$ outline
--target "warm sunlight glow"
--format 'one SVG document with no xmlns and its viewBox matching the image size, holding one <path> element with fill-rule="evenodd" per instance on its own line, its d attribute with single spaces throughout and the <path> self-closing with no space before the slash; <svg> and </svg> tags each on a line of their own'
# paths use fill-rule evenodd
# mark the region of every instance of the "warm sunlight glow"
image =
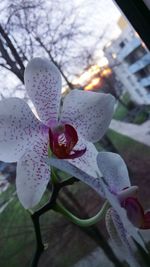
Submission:
<svg viewBox="0 0 150 267">
<path fill-rule="evenodd" d="M 98 78 L 94 78 L 88 85 L 84 87 L 84 90 L 90 90 L 94 89 L 94 87 L 98 85 L 99 83 L 100 85 L 100 80 L 101 80 L 99 76 Z"/>
<path fill-rule="evenodd" d="M 98 65 L 94 65 L 92 66 L 82 74 L 81 75 L 81 76 L 77 78 L 72 82 L 75 84 L 77 84 L 84 87 L 84 90 L 92 90 L 97 88 L 100 87 L 100 83 L 103 82 L 101 78 L 109 76 L 112 72 L 112 70 L 108 67 L 104 67 L 103 65 L 103 68 Z"/>
<path fill-rule="evenodd" d="M 89 84 L 83 88 L 85 89 L 83 90 L 92 90 L 93 89 L 93 85 L 91 83 Z"/>
<path fill-rule="evenodd" d="M 105 77 L 109 76 L 112 72 L 113 71 L 109 68 L 105 68 L 101 73 L 101 77 Z"/>
<path fill-rule="evenodd" d="M 91 77 L 99 73 L 100 69 L 100 67 L 98 65 L 94 65 L 92 66 L 82 74 L 81 75 L 81 76 L 75 79 L 74 79 L 73 83 L 76 84 L 85 85 L 85 83 L 91 79 Z"/>
<path fill-rule="evenodd" d="M 92 86 L 96 86 L 100 81 L 100 78 L 94 78 L 91 83 L 94 85 Z"/>
</svg>

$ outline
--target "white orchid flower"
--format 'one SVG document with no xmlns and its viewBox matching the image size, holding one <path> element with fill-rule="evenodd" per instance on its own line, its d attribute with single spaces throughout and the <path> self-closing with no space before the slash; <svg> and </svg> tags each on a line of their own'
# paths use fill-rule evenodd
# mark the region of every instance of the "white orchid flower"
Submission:
<svg viewBox="0 0 150 267">
<path fill-rule="evenodd" d="M 62 108 L 60 104 L 61 94 L 61 77 L 57 68 L 48 59 L 35 58 L 28 63 L 24 77 L 26 90 L 37 112 L 39 119 L 36 118 L 27 104 L 22 100 L 18 98 L 11 98 L 0 100 L 0 161 L 13 162 L 17 161 L 17 171 L 16 184 L 18 197 L 22 204 L 26 208 L 30 208 L 36 205 L 40 200 L 45 190 L 50 179 L 50 168 L 46 162 L 48 158 L 48 146 L 58 159 L 66 159 L 73 166 L 90 175 L 95 174 L 95 170 L 98 169 L 96 161 L 97 151 L 92 143 L 98 141 L 104 134 L 111 120 L 114 106 L 114 98 L 110 95 L 100 94 L 102 93 L 87 92 L 76 90 L 71 91 L 65 98 Z"/>
<path fill-rule="evenodd" d="M 132 247 L 130 238 L 131 236 L 135 240 L 146 250 L 143 240 L 139 234 L 138 229 L 150 229 L 150 212 L 144 212 L 142 207 L 137 198 L 138 186 L 131 186 L 127 168 L 125 163 L 121 157 L 117 154 L 109 152 L 102 152 L 98 154 L 97 161 L 99 167 L 104 178 L 101 178 L 101 184 L 106 198 L 110 203 L 111 207 L 108 211 L 106 217 L 106 226 L 111 237 L 118 248 L 121 252 L 123 246 L 124 250 L 128 255 L 126 258 L 131 266 L 136 266 L 138 265 L 134 259 L 132 252 Z"/>
</svg>

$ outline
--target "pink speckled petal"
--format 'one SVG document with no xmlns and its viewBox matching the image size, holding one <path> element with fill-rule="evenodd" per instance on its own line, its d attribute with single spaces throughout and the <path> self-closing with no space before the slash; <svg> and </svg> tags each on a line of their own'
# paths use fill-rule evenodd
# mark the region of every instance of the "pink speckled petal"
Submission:
<svg viewBox="0 0 150 267">
<path fill-rule="evenodd" d="M 49 126 L 51 122 L 57 121 L 60 103 L 61 83 L 61 76 L 59 71 L 54 64 L 47 59 L 37 58 L 35 58 L 30 61 L 25 70 L 25 74 L 24 76 L 26 89 L 31 99 L 42 122 Z"/>
<path fill-rule="evenodd" d="M 112 219 L 112 215 L 113 209 L 111 208 L 110 207 L 107 211 L 107 212 L 105 216 L 105 221 L 107 230 L 110 236 L 110 237 L 115 244 L 117 248 L 121 247 L 121 249 L 123 249 L 123 245 L 121 240 L 118 235 L 118 233 L 116 229 Z"/>
<path fill-rule="evenodd" d="M 80 136 L 78 136 L 78 142 L 76 146 L 73 148 L 76 150 L 81 150 L 85 148 L 86 148 L 86 150 L 84 154 L 80 157 L 68 160 L 70 163 L 78 168 L 89 175 L 95 177 L 97 177 L 97 173 L 99 173 L 99 175 L 101 175 L 100 171 L 97 165 L 97 158 L 98 152 L 96 148 L 92 143 L 87 141 L 83 138 Z"/>
<path fill-rule="evenodd" d="M 28 105 L 22 100 L 18 98 L 7 98 L 9 99 L 4 99 L 0 101 L 0 160 L 7 162 L 14 162 L 18 160 L 24 152 L 26 148 L 32 144 L 41 134 L 42 125 L 37 119 L 32 112 Z"/>
<path fill-rule="evenodd" d="M 128 220 L 126 209 L 122 208 L 118 197 L 117 194 L 120 190 L 126 187 L 130 186 L 130 182 L 127 169 L 125 164 L 122 158 L 117 154 L 109 152 L 102 152 L 98 154 L 97 161 L 99 167 L 102 173 L 104 178 L 101 178 L 101 185 L 105 194 L 105 197 L 110 203 L 113 208 L 117 213 L 120 218 L 121 221 L 124 228 L 127 231 L 128 235 L 132 237 L 145 249 L 145 246 L 139 234 L 138 229 Z"/>
<path fill-rule="evenodd" d="M 121 239 L 120 238 L 120 237 L 112 219 L 112 215 L 113 209 L 111 208 L 109 208 L 105 216 L 105 222 L 106 228 L 109 234 L 111 240 L 113 244 L 112 249 L 113 247 L 114 251 L 118 253 L 119 259 L 120 257 L 123 261 L 127 256 L 126 249 L 125 249 Z"/>
<path fill-rule="evenodd" d="M 48 149 L 48 146 L 46 142 L 44 143 L 42 139 L 41 140 L 39 139 L 33 146 L 26 150 L 26 151 L 19 161 L 17 165 L 17 171 L 16 184 L 18 197 L 24 208 L 28 209 L 34 207 L 40 200 L 42 196 L 45 191 L 50 178 L 50 168 L 45 162 L 48 157 L 47 153 Z"/>
<path fill-rule="evenodd" d="M 101 185 L 101 180 L 98 178 L 93 177 L 89 175 L 85 172 L 79 169 L 74 165 L 73 165 L 69 162 L 66 160 L 59 160 L 61 159 L 50 157 L 52 158 L 48 159 L 47 164 L 50 164 L 52 166 L 77 178 L 88 185 L 96 191 L 100 196 L 104 197 L 104 194 Z"/>
<path fill-rule="evenodd" d="M 127 168 L 125 163 L 121 156 L 115 153 L 109 152 L 100 152 L 97 157 L 97 162 L 98 166 L 101 171 L 102 174 L 112 191 L 117 192 L 118 192 L 125 188 L 131 186 Z"/>
<path fill-rule="evenodd" d="M 60 120 L 62 123 L 66 123 L 70 124 L 75 127 L 79 134 L 89 141 L 94 142 L 98 141 L 105 133 L 109 125 L 112 118 L 115 100 L 113 96 L 108 94 L 99 93 L 82 91 L 76 89 L 70 92 L 66 97 L 64 101 Z"/>
<path fill-rule="evenodd" d="M 127 213 L 125 209 L 121 207 L 120 201 L 118 199 L 117 195 L 111 192 L 108 186 L 103 178 L 101 178 L 101 186 L 105 195 L 105 197 L 109 202 L 114 210 L 117 212 L 118 216 L 119 216 L 124 228 L 127 232 L 129 236 L 133 237 L 134 241 L 135 239 L 137 243 L 139 243 L 146 251 L 145 245 L 140 235 L 139 234 L 138 230 L 129 220 L 127 216 Z"/>
<path fill-rule="evenodd" d="M 93 144 L 84 140 L 83 138 L 79 137 L 79 141 L 77 145 L 74 147 L 77 149 L 81 149 L 85 147 L 86 147 L 86 151 L 81 157 L 73 159 L 65 160 L 63 160 L 52 158 L 48 162 L 57 168 L 74 176 L 87 184 L 97 191 L 101 196 L 104 196 L 101 185 L 101 179 L 96 177 L 98 172 L 100 177 L 101 175 L 100 171 L 98 168 L 96 160 L 98 152 Z"/>
<path fill-rule="evenodd" d="M 111 209 L 111 216 L 114 226 L 115 227 L 118 234 L 118 236 L 123 245 L 123 249 L 125 258 L 124 259 L 128 262 L 131 267 L 140 267 L 140 266 L 136 259 L 134 255 L 134 252 L 131 240 L 129 238 L 128 232 L 126 228 L 125 229 L 121 219 L 115 210 Z M 122 249 L 122 248 L 118 246 L 118 249 Z"/>
</svg>

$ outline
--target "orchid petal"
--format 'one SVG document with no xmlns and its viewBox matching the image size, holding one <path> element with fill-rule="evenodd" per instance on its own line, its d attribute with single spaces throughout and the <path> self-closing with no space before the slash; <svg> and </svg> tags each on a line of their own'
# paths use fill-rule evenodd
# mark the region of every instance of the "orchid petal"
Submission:
<svg viewBox="0 0 150 267">
<path fill-rule="evenodd" d="M 77 136 L 79 137 L 77 145 L 73 148 L 76 150 L 81 150 L 85 148 L 86 148 L 86 150 L 84 154 L 80 157 L 73 159 L 68 160 L 70 163 L 78 168 L 89 175 L 97 178 L 97 174 L 98 172 L 101 177 L 101 174 L 99 168 L 98 168 L 96 159 L 97 159 L 98 152 L 96 148 L 92 143 L 87 141 L 83 138 L 81 136 Z"/>
<path fill-rule="evenodd" d="M 124 248 L 122 241 L 119 236 L 118 233 L 117 229 L 116 228 L 112 219 L 112 215 L 113 209 L 111 208 L 109 208 L 106 214 L 105 218 L 106 228 L 108 232 L 112 242 L 113 242 L 113 249 L 117 252 L 119 252 L 119 257 L 120 255 L 123 260 L 124 260 L 127 255 L 127 253 L 125 252 L 127 252 Z"/>
<path fill-rule="evenodd" d="M 28 146 L 30 146 L 41 134 L 42 129 L 42 125 L 37 119 L 32 112 L 27 104 L 22 100 L 18 98 L 7 98 L 9 99 L 4 99 L 0 101 L 0 160 L 7 162 L 13 162 L 17 161 L 22 155 Z"/>
<path fill-rule="evenodd" d="M 133 197 L 137 199 L 138 187 L 139 186 L 129 186 L 131 187 L 127 187 L 122 190 L 119 192 L 117 192 L 117 196 L 121 204 L 122 204 L 124 200 L 130 197 Z M 123 205 L 122 206 L 125 208 Z"/>
<path fill-rule="evenodd" d="M 100 93 L 82 91 L 75 89 L 68 94 L 65 98 L 64 101 L 61 115 L 60 120 L 62 123 L 66 123 L 70 124 L 75 127 L 79 134 L 89 141 L 94 142 L 98 141 L 105 133 L 109 125 L 112 118 L 114 106 L 115 101 L 113 96 Z"/>
<path fill-rule="evenodd" d="M 124 227 L 124 226 L 120 217 L 115 210 L 111 209 L 111 214 L 112 220 L 116 229 L 116 230 L 118 233 L 118 235 L 124 246 L 124 252 L 126 255 L 125 259 L 129 264 L 132 267 L 140 267 L 140 266 L 135 257 L 134 258 L 134 254 L 132 246 L 130 243 L 128 236 L 128 233 Z"/>
<path fill-rule="evenodd" d="M 104 197 L 104 194 L 102 190 L 101 184 L 101 180 L 97 178 L 93 177 L 89 175 L 85 172 L 81 170 L 77 167 L 67 160 L 62 160 L 55 158 L 51 157 L 51 158 L 47 160 L 47 164 L 49 164 L 54 167 L 64 172 L 72 175 L 72 176 L 77 178 L 91 187 L 95 190 L 97 191 L 100 196 Z"/>
<path fill-rule="evenodd" d="M 99 169 L 100 169 L 105 180 L 109 186 L 110 189 L 115 192 L 118 192 L 125 188 L 130 186 L 130 182 L 127 168 L 125 163 L 122 158 L 118 154 L 110 152 L 100 152 L 97 157 L 97 162 Z"/>
<path fill-rule="evenodd" d="M 50 169 L 45 162 L 48 157 L 47 153 L 48 149 L 48 145 L 41 139 L 39 139 L 33 146 L 26 150 L 24 154 L 19 161 L 17 165 L 17 174 L 16 181 L 17 193 L 20 201 L 24 207 L 24 208 L 28 209 L 34 207 L 40 200 L 44 192 L 45 191 L 50 178 Z"/>
<path fill-rule="evenodd" d="M 61 159 L 51 158 L 48 160 L 49 164 L 63 171 L 68 173 L 86 183 L 93 188 L 102 196 L 104 196 L 101 186 L 101 179 L 96 177 L 98 173 L 100 177 L 101 175 L 100 171 L 98 168 L 96 159 L 97 159 L 98 152 L 95 147 L 92 143 L 87 141 L 80 136 L 78 136 L 78 142 L 76 146 L 75 145 L 75 150 L 81 150 L 85 148 L 86 148 L 86 150 L 84 154 L 80 157 L 72 159 L 68 159 L 67 161 Z"/>
<path fill-rule="evenodd" d="M 105 197 L 109 202 L 113 208 L 117 213 L 118 215 L 121 219 L 122 223 L 124 227 L 127 231 L 129 235 L 129 236 L 134 237 L 132 238 L 138 242 L 145 250 L 146 251 L 145 245 L 142 238 L 141 237 L 139 233 L 137 228 L 130 222 L 127 216 L 127 213 L 125 209 L 121 207 L 119 200 L 115 194 L 111 192 L 109 188 L 104 179 L 105 178 L 101 178 L 101 186 L 103 191 L 105 195 Z"/>
<path fill-rule="evenodd" d="M 47 59 L 37 58 L 33 58 L 28 64 L 25 70 L 25 74 L 24 76 L 25 82 L 25 86 L 29 96 L 31 99 L 42 122 L 46 124 L 48 127 L 52 123 L 56 122 L 58 118 L 59 108 L 60 104 L 61 82 L 61 77 L 59 72 L 55 65 Z"/>
</svg>

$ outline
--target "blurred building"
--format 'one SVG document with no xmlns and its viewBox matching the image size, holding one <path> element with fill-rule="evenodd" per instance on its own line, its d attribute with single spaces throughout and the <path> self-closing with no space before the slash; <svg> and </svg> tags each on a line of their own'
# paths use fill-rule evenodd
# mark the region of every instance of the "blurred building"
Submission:
<svg viewBox="0 0 150 267">
<path fill-rule="evenodd" d="M 117 23 L 121 30 L 121 35 L 114 41 L 107 44 L 104 49 L 105 54 L 116 76 L 118 91 L 128 91 L 130 95 L 132 100 L 136 103 L 142 105 L 146 105 L 150 104 L 150 53 L 148 49 L 147 49 L 145 45 L 135 31 L 124 18 L 122 15 Z"/>
</svg>

